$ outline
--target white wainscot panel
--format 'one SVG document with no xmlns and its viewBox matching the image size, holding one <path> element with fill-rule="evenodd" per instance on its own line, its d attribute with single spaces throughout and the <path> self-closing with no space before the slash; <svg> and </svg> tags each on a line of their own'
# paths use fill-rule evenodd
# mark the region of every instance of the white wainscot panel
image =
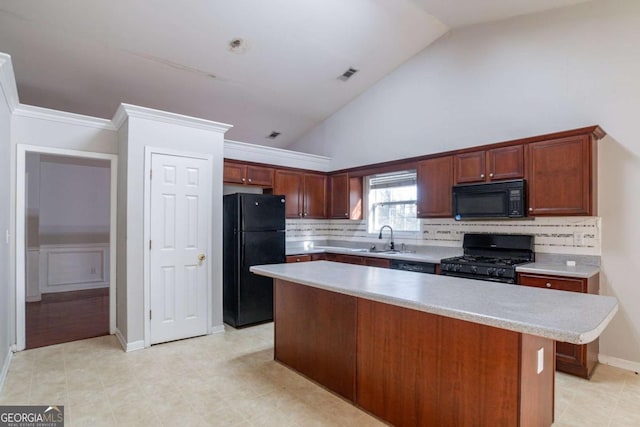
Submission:
<svg viewBox="0 0 640 427">
<path fill-rule="evenodd" d="M 59 292 L 106 287 L 109 286 L 109 244 L 77 244 L 75 245 L 44 245 L 40 247 L 40 291 L 44 293 Z"/>
</svg>

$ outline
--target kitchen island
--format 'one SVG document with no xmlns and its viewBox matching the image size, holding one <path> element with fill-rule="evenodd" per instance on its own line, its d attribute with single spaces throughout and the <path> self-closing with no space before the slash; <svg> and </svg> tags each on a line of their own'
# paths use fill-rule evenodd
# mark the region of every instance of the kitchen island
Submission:
<svg viewBox="0 0 640 427">
<path fill-rule="evenodd" d="M 555 340 L 584 344 L 597 338 L 617 311 L 616 298 L 557 291 L 552 293 L 534 288 L 353 265 L 319 261 L 305 263 L 268 265 L 250 267 L 252 272 L 274 278 L 275 358 L 375 415 L 395 425 L 423 425 L 550 426 L 553 420 L 554 356 Z"/>
</svg>

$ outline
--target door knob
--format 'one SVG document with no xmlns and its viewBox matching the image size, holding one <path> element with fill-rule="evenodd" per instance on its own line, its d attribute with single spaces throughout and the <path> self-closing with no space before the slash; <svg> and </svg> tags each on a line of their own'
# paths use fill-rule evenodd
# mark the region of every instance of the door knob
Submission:
<svg viewBox="0 0 640 427">
<path fill-rule="evenodd" d="M 205 254 L 200 254 L 199 253 L 198 258 L 199 265 L 201 265 L 204 260 L 205 262 L 206 257 Z"/>
</svg>

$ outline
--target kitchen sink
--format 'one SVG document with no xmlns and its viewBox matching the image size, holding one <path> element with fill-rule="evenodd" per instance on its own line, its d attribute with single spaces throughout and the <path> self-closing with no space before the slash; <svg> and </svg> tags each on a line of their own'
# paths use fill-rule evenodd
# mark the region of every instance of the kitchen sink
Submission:
<svg viewBox="0 0 640 427">
<path fill-rule="evenodd" d="M 395 254 L 400 253 L 400 251 L 394 250 L 384 250 L 370 249 L 364 251 L 371 253 L 390 254 Z"/>
</svg>

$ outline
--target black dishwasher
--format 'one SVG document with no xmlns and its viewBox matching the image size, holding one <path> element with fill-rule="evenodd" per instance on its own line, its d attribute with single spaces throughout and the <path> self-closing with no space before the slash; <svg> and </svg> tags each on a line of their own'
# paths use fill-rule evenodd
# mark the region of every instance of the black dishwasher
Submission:
<svg viewBox="0 0 640 427">
<path fill-rule="evenodd" d="M 393 259 L 391 262 L 390 268 L 393 269 L 408 271 L 423 273 L 436 274 L 436 264 L 433 263 L 398 260 Z"/>
</svg>

